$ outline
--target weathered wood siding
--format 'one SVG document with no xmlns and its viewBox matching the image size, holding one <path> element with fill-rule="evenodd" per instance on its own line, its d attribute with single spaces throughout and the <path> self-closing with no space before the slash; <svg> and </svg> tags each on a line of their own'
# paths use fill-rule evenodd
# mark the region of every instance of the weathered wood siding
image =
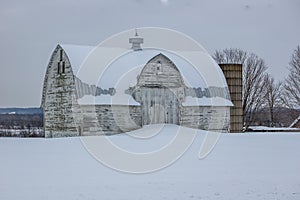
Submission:
<svg viewBox="0 0 300 200">
<path fill-rule="evenodd" d="M 142 125 L 155 124 L 165 123 L 174 124 L 179 124 L 179 102 L 175 93 L 169 89 L 167 88 L 142 88 L 141 96 L 140 96 L 142 104 Z"/>
<path fill-rule="evenodd" d="M 80 125 L 81 123 L 79 106 L 78 106 L 76 98 L 75 87 L 73 74 L 70 63 L 65 53 L 62 48 L 58 45 L 53 53 L 49 63 L 45 77 L 42 100 L 42 107 L 44 111 L 44 121 L 45 137 L 75 136 L 79 134 Z"/>
<path fill-rule="evenodd" d="M 142 115 L 142 125 L 153 124 L 166 123 L 175 124 L 179 124 L 179 110 L 181 103 L 184 98 L 184 88 L 185 86 L 183 80 L 179 71 L 173 62 L 168 58 L 162 54 L 158 54 L 158 55 L 151 59 L 144 67 L 140 75 L 139 75 L 137 84 L 135 87 L 135 92 L 134 96 L 137 101 L 141 103 Z"/>
<path fill-rule="evenodd" d="M 173 62 L 168 58 L 162 54 L 158 54 L 158 55 L 151 59 L 144 67 L 140 75 L 139 76 L 137 85 L 140 86 L 158 86 L 168 88 L 184 87 L 184 83 L 179 71 Z"/>
<path fill-rule="evenodd" d="M 83 121 L 82 125 L 83 129 L 82 131 L 82 135 L 96 135 L 105 134 L 105 135 L 121 133 L 130 131 L 135 130 L 141 128 L 141 106 L 112 105 L 81 105 L 81 108 L 83 116 Z"/>
<path fill-rule="evenodd" d="M 221 132 L 228 132 L 230 123 L 230 107 L 208 106 L 188 106 L 186 107 L 182 107 L 181 112 L 180 110 L 181 115 L 180 120 L 180 125 L 185 126 L 191 128 L 207 130 Z"/>
</svg>

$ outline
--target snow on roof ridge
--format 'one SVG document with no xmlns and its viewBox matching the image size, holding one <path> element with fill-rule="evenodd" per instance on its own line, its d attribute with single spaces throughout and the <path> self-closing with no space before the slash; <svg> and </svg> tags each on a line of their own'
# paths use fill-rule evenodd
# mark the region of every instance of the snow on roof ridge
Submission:
<svg viewBox="0 0 300 200">
<path fill-rule="evenodd" d="M 76 46 L 83 47 L 81 46 L 92 47 L 97 47 L 92 45 L 79 44 L 65 43 L 59 43 L 58 45 L 62 46 L 60 47 L 67 46 Z"/>
<path fill-rule="evenodd" d="M 98 48 L 116 49 L 128 49 L 129 51 L 133 49 L 120 47 L 114 46 L 107 46 L 103 45 L 105 46 L 97 45 L 92 45 L 76 44 L 61 43 L 57 45 L 61 46 L 64 50 L 64 47 L 71 47 L 80 48 L 84 47 L 82 48 L 87 47 L 93 49 L 91 50 Z"/>
</svg>

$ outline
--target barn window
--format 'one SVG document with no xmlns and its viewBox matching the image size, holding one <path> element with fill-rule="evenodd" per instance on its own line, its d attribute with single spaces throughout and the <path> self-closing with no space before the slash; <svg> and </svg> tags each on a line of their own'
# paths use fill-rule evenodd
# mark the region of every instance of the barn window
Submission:
<svg viewBox="0 0 300 200">
<path fill-rule="evenodd" d="M 62 72 L 64 75 L 65 71 L 65 62 L 63 60 L 62 65 Z"/>
<path fill-rule="evenodd" d="M 60 74 L 64 74 L 65 72 L 65 62 L 63 61 L 64 62 L 60 62 L 62 61 L 58 62 L 57 67 L 57 73 Z"/>
<path fill-rule="evenodd" d="M 57 74 L 60 74 L 60 62 L 58 62 L 57 65 Z"/>
<path fill-rule="evenodd" d="M 60 49 L 60 61 L 62 61 L 63 57 L 63 51 L 64 50 Z"/>
<path fill-rule="evenodd" d="M 161 61 L 159 59 L 157 62 L 157 70 L 160 70 L 161 68 Z"/>
</svg>

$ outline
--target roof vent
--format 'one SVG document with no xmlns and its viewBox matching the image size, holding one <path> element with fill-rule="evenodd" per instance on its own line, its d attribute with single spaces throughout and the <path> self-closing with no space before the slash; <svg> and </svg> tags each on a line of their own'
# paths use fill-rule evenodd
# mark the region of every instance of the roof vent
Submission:
<svg viewBox="0 0 300 200">
<path fill-rule="evenodd" d="M 140 38 L 137 32 L 137 29 L 135 29 L 135 36 L 133 38 L 129 38 L 129 43 L 133 44 L 132 45 L 131 49 L 133 49 L 135 51 L 142 50 L 141 45 L 143 43 L 143 39 L 141 36 Z"/>
</svg>

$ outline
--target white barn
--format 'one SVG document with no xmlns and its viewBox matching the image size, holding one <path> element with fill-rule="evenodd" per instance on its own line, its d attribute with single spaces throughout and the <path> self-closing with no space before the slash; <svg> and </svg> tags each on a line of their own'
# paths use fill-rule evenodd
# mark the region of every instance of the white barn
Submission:
<svg viewBox="0 0 300 200">
<path fill-rule="evenodd" d="M 47 69 L 44 82 L 41 107 L 44 111 L 44 125 L 46 137 L 76 136 L 87 135 L 115 134 L 138 129 L 145 125 L 163 123 L 177 124 L 188 127 L 215 131 L 228 132 L 230 128 L 230 109 L 233 105 L 230 99 L 230 93 L 223 72 L 206 51 L 201 52 L 197 57 L 202 65 L 193 65 L 185 57 L 194 56 L 192 52 L 172 52 L 149 48 L 142 49 L 140 45 L 143 41 L 140 37 L 130 38 L 132 46 L 128 45 L 123 54 L 105 66 L 101 66 L 89 61 L 93 56 L 94 52 L 107 52 L 121 50 L 116 48 L 67 45 L 58 44 L 51 56 Z M 88 63 L 89 67 L 84 66 Z"/>
</svg>

